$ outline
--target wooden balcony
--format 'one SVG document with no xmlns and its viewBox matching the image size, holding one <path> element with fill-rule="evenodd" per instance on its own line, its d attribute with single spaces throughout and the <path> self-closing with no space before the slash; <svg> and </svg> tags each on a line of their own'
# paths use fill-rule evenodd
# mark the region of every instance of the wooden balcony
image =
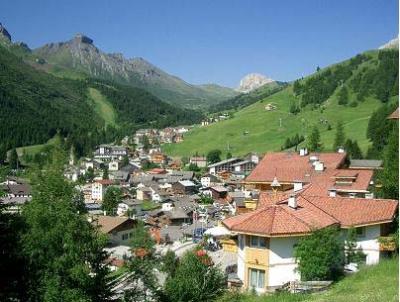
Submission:
<svg viewBox="0 0 400 302">
<path fill-rule="evenodd" d="M 394 237 L 389 236 L 383 237 L 385 236 L 380 236 L 378 240 L 380 244 L 380 251 L 395 251 L 396 249 L 396 244 L 394 238 Z"/>
</svg>

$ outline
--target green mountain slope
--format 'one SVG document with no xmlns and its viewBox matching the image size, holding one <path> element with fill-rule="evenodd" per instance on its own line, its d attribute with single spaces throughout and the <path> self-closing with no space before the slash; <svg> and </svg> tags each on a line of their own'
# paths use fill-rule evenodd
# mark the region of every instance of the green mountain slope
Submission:
<svg viewBox="0 0 400 302">
<path fill-rule="evenodd" d="M 210 109 L 211 112 L 218 112 L 230 110 L 238 110 L 254 103 L 261 99 L 265 98 L 277 92 L 287 86 L 287 83 L 275 81 L 274 82 L 268 83 L 259 88 L 254 90 L 249 93 L 241 94 L 220 103 L 211 106 Z"/>
<path fill-rule="evenodd" d="M 175 156 L 188 156 L 197 152 L 203 154 L 212 149 L 220 149 L 225 153 L 229 151 L 235 155 L 242 155 L 250 151 L 263 152 L 280 150 L 287 138 L 291 138 L 297 134 L 307 137 L 313 126 L 317 125 L 321 134 L 321 139 L 325 150 L 332 150 L 336 124 L 339 120 L 343 122 L 347 138 L 356 139 L 365 153 L 370 143 L 366 136 L 367 125 L 371 114 L 384 102 L 397 100 L 398 74 L 398 51 L 373 51 L 327 68 L 307 78 L 300 80 L 280 91 L 236 112 L 233 118 L 204 127 L 197 127 L 186 135 L 182 143 L 164 146 L 165 151 L 169 154 Z M 276 106 L 276 110 L 269 111 L 265 109 L 268 104 Z M 345 104 L 340 105 L 339 100 L 345 95 Z M 343 89 L 347 90 L 347 94 L 342 93 Z"/>
<path fill-rule="evenodd" d="M 88 153 L 93 146 L 99 143 L 109 141 L 119 136 L 131 133 L 133 129 L 147 125 L 158 127 L 179 124 L 188 124 L 201 120 L 201 115 L 195 111 L 177 108 L 163 102 L 156 97 L 141 89 L 123 86 L 99 80 L 74 80 L 56 77 L 32 67 L 6 49 L 0 48 L 0 161 L 4 159 L 7 150 L 14 147 L 42 144 L 46 142 L 58 132 L 67 139 L 65 143 L 75 145 L 78 155 Z"/>
<path fill-rule="evenodd" d="M 77 35 L 71 40 L 64 42 L 47 44 L 37 49 L 33 50 L 33 55 L 43 60 L 51 65 L 50 72 L 57 72 L 57 68 L 72 70 L 79 73 L 83 73 L 93 77 L 114 81 L 123 84 L 144 89 L 168 103 L 193 108 L 203 108 L 215 103 L 220 102 L 239 94 L 232 89 L 215 85 L 192 85 L 175 76 L 169 74 L 157 67 L 142 58 L 136 58 L 128 59 L 124 58 L 122 54 L 108 54 L 103 52 L 94 45 L 91 39 L 83 35 Z"/>
</svg>

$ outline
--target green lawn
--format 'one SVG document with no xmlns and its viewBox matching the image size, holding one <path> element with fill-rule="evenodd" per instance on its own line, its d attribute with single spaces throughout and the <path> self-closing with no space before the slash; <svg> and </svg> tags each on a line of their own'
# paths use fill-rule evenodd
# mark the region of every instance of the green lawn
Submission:
<svg viewBox="0 0 400 302">
<path fill-rule="evenodd" d="M 189 156 L 196 153 L 203 154 L 214 148 L 222 150 L 225 154 L 228 150 L 234 155 L 243 155 L 252 151 L 261 153 L 280 150 L 286 139 L 297 134 L 306 136 L 314 125 L 318 125 L 325 151 L 332 149 L 335 132 L 335 127 L 338 120 L 343 120 L 345 133 L 348 138 L 356 139 L 365 153 L 370 143 L 366 137 L 366 131 L 369 119 L 373 111 L 380 106 L 380 101 L 370 98 L 357 107 L 343 106 L 338 105 L 335 94 L 326 101 L 324 111 L 307 108 L 298 115 L 289 114 L 290 103 L 299 101 L 293 96 L 292 87 L 288 88 L 237 112 L 232 119 L 213 124 L 205 127 L 197 127 L 186 134 L 182 143 L 164 145 L 164 149 L 167 154 L 174 156 Z M 266 111 L 265 106 L 269 103 L 277 104 L 277 111 Z M 333 129 L 328 132 L 327 125 L 320 122 L 321 119 L 329 122 Z"/>
<path fill-rule="evenodd" d="M 89 88 L 89 94 L 90 98 L 93 102 L 95 112 L 101 117 L 103 118 L 106 124 L 107 125 L 116 126 L 116 114 L 114 109 L 110 102 L 96 89 L 92 88 Z"/>
<path fill-rule="evenodd" d="M 47 141 L 47 143 L 20 147 L 16 148 L 16 150 L 22 164 L 26 164 L 23 160 L 23 154 L 33 156 L 41 150 L 42 150 L 43 147 L 51 145 L 54 145 L 56 141 L 56 136 Z"/>
<path fill-rule="evenodd" d="M 302 301 L 311 302 L 358 302 L 362 301 L 369 302 L 395 302 L 399 301 L 399 279 L 398 258 L 383 260 L 377 265 L 362 268 L 359 272 L 351 276 L 346 277 L 332 286 L 328 291 L 321 293 L 317 293 L 309 295 L 294 295 L 288 294 L 261 296 L 245 295 L 238 295 L 234 297 L 229 295 L 220 301 L 223 302 L 227 301 L 254 302 L 298 302 Z"/>
</svg>

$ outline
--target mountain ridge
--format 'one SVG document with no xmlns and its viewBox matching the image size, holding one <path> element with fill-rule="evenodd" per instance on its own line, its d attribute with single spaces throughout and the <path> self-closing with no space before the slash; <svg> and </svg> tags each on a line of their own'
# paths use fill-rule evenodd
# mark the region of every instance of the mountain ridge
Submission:
<svg viewBox="0 0 400 302">
<path fill-rule="evenodd" d="M 155 95 L 161 99 L 173 104 L 194 108 L 204 108 L 213 103 L 222 101 L 238 94 L 234 90 L 215 84 L 211 87 L 209 85 L 206 89 L 201 85 L 197 85 L 191 84 L 174 75 L 169 74 L 141 57 L 126 58 L 120 53 L 106 53 L 100 50 L 94 43 L 92 39 L 83 34 L 77 34 L 75 37 L 65 42 L 48 43 L 41 47 L 34 49 L 33 53 L 37 56 L 53 64 L 72 69 L 89 74 L 90 76 L 97 77 L 144 89 Z"/>
</svg>

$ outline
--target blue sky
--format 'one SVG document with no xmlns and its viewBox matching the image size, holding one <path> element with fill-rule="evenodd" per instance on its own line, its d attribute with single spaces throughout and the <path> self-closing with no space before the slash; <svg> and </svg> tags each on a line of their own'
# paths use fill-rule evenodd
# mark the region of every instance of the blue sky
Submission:
<svg viewBox="0 0 400 302">
<path fill-rule="evenodd" d="M 375 48 L 398 35 L 398 0 L 276 0 L 229 0 L 183 0 L 179 1 L 165 0 L 127 1 L 117 0 L 75 1 L 37 1 L 3 0 L 1 5 L 0 20 L 7 28 L 15 41 L 24 41 L 32 48 L 51 42 L 68 40 L 77 32 L 84 33 L 93 39 L 96 46 L 107 52 L 121 52 L 127 57 L 142 57 L 170 73 L 178 76 L 191 83 L 216 83 L 232 87 L 237 86 L 241 77 L 251 72 L 259 72 L 278 80 L 290 81 L 313 72 L 318 65 L 323 67 L 350 57 L 362 51 Z"/>
</svg>

